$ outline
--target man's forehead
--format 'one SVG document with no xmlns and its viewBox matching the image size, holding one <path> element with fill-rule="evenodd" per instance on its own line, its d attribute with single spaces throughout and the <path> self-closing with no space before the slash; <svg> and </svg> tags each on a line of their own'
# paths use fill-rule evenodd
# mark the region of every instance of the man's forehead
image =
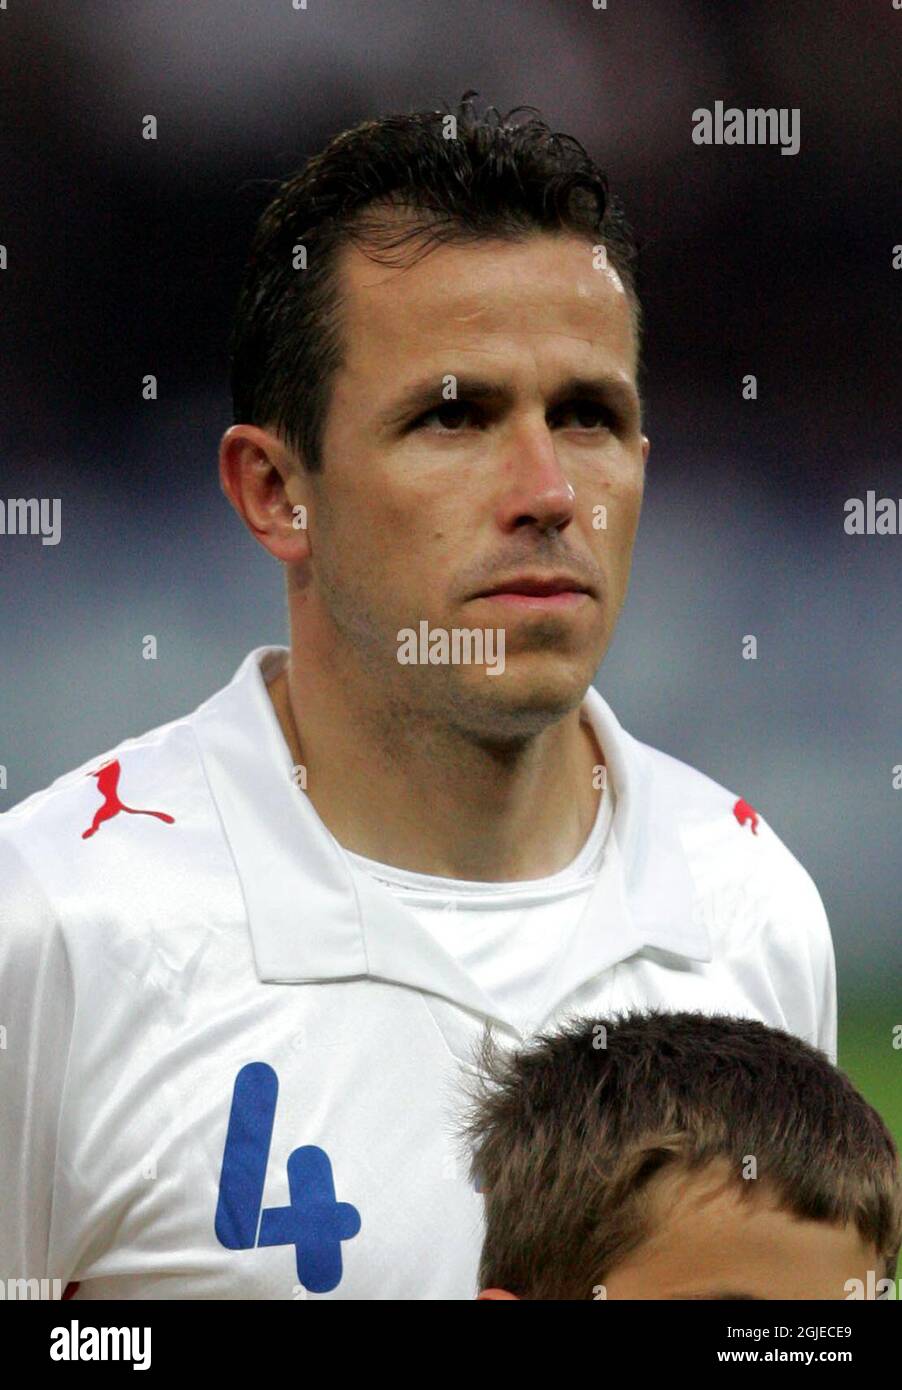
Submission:
<svg viewBox="0 0 902 1390">
<path fill-rule="evenodd" d="M 348 349 L 356 340 L 370 343 L 378 336 L 383 350 L 402 346 L 414 336 L 425 347 L 477 346 L 508 335 L 570 339 L 602 345 L 629 359 L 633 350 L 631 308 L 625 289 L 615 270 L 587 239 L 555 233 L 539 233 L 514 242 L 495 239 L 438 245 L 404 268 L 379 264 L 356 247 L 347 247 L 339 262 Z"/>
</svg>

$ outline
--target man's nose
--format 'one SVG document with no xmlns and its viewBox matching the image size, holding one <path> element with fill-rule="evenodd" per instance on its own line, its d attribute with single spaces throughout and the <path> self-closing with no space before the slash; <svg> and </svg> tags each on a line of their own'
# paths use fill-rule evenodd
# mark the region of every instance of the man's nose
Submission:
<svg viewBox="0 0 902 1390">
<path fill-rule="evenodd" d="M 564 529 L 574 516 L 575 493 L 559 462 L 553 434 L 546 424 L 542 422 L 523 426 L 506 441 L 505 456 L 502 462 L 502 485 L 499 495 L 498 520 L 504 530 L 531 524 L 542 530 Z"/>
</svg>

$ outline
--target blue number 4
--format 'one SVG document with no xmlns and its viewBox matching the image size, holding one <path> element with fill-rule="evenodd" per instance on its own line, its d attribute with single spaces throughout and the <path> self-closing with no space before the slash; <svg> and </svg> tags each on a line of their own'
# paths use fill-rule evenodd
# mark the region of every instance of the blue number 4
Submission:
<svg viewBox="0 0 902 1390">
<path fill-rule="evenodd" d="M 341 1242 L 355 1237 L 362 1223 L 357 1209 L 348 1202 L 337 1202 L 330 1160 L 325 1150 L 313 1145 L 296 1148 L 287 1159 L 290 1205 L 261 1210 L 279 1085 L 275 1070 L 264 1062 L 247 1063 L 236 1076 L 223 1158 L 214 1232 L 222 1245 L 232 1250 L 287 1244 L 295 1246 L 298 1281 L 310 1292 L 327 1293 L 339 1285 L 342 1275 Z"/>
</svg>

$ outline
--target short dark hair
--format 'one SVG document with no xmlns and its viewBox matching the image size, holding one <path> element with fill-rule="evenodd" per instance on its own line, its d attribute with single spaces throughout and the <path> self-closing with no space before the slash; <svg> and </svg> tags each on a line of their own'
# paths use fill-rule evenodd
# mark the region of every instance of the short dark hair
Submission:
<svg viewBox="0 0 902 1390">
<path fill-rule="evenodd" d="M 554 132 L 536 115 L 519 122 L 511 118 L 534 107 L 515 107 L 503 118 L 494 107 L 477 116 L 468 91 L 456 107 L 383 117 L 338 134 L 295 175 L 282 183 L 257 224 L 239 291 L 230 345 L 230 370 L 234 422 L 273 427 L 311 472 L 319 469 L 332 376 L 342 362 L 336 258 L 342 248 L 352 244 L 383 264 L 404 264 L 403 247 L 414 248 L 408 264 L 438 244 L 490 238 L 515 240 L 536 232 L 572 232 L 603 246 L 629 297 L 639 360 L 642 314 L 636 290 L 637 247 L 617 199 L 609 194 L 607 179 L 575 138 Z M 301 244 L 307 253 L 307 269 L 293 269 L 294 249 Z"/>
<path fill-rule="evenodd" d="M 883 1120 L 825 1055 L 796 1037 L 749 1019 L 650 1010 L 607 1019 L 574 1019 L 512 1054 L 499 1046 L 487 1029 L 480 1048 L 461 1134 L 472 1155 L 471 1172 L 485 1194 L 485 1236 L 479 1273 L 480 1288 L 501 1288 L 528 1299 L 588 1299 L 609 1271 L 652 1232 L 646 1184 L 662 1170 L 697 1172 L 713 1161 L 726 1160 L 744 1199 L 762 1184 L 775 1194 L 779 1206 L 801 1218 L 843 1225 L 853 1221 L 864 1241 L 875 1246 L 886 1276 L 893 1279 L 902 1236 L 902 1183 L 896 1146 Z M 757 1181 L 743 1179 L 743 1164 L 749 1154 L 757 1160 Z"/>
</svg>

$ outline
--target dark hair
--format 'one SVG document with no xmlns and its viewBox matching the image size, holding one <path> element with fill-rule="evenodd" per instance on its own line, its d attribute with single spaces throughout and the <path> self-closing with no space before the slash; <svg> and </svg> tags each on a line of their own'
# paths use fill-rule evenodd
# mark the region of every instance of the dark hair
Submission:
<svg viewBox="0 0 902 1390">
<path fill-rule="evenodd" d="M 635 285 L 636 245 L 617 200 L 609 195 L 606 178 L 574 137 L 553 133 L 537 115 L 517 123 L 511 117 L 535 108 L 517 106 L 504 118 L 492 107 L 477 117 L 468 91 L 456 108 L 388 116 L 340 133 L 297 174 L 281 184 L 258 222 L 240 288 L 231 340 L 231 383 L 234 421 L 273 427 L 311 472 L 319 469 L 331 378 L 342 362 L 336 258 L 342 248 L 352 244 L 383 264 L 409 263 L 439 244 L 487 238 L 517 239 L 538 231 L 569 231 L 603 245 L 629 296 L 639 354 L 641 312 Z M 306 250 L 307 269 L 293 269 L 293 255 L 299 245 Z"/>
<path fill-rule="evenodd" d="M 485 1195 L 486 1229 L 479 1274 L 481 1288 L 497 1287 L 529 1299 L 592 1299 L 595 1284 L 650 1234 L 652 1219 L 646 1185 L 661 1170 L 696 1172 L 715 1160 L 727 1160 L 744 1199 L 762 1183 L 775 1193 L 780 1207 L 802 1218 L 838 1224 L 853 1222 L 865 1242 L 875 1245 L 888 1277 L 893 1279 L 902 1236 L 902 1184 L 894 1141 L 879 1115 L 824 1055 L 796 1037 L 754 1021 L 698 1014 L 648 1012 L 601 1020 L 575 1019 L 517 1052 L 503 1051 L 486 1031 L 480 1050 L 462 1134 L 472 1153 L 472 1171 Z M 757 1181 L 744 1180 L 742 1166 L 749 1154 L 757 1159 Z"/>
</svg>

